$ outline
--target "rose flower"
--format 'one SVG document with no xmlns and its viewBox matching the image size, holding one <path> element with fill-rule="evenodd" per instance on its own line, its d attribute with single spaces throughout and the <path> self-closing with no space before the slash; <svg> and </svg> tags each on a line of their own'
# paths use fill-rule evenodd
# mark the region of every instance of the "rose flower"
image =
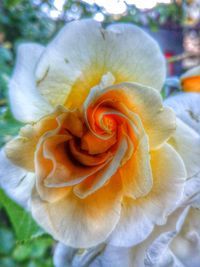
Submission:
<svg viewBox="0 0 200 267">
<path fill-rule="evenodd" d="M 181 84 L 183 91 L 187 92 L 191 92 L 200 93 L 200 65 L 189 70 L 182 75 L 181 80 Z"/>
<path fill-rule="evenodd" d="M 10 178 L 7 173 L 7 168 L 3 167 L 1 173 L 1 184 L 11 196 L 24 189 L 30 193 L 30 197 L 26 196 L 31 211 L 36 221 L 56 239 L 72 247 L 90 247 L 106 241 L 119 246 L 132 246 L 144 240 L 152 231 L 156 224 L 164 224 L 168 215 L 174 210 L 182 196 L 186 174 L 185 164 L 179 153 L 179 148 L 183 152 L 185 147 L 178 146 L 176 150 L 173 142 L 167 142 L 176 130 L 176 120 L 174 112 L 169 108 L 163 106 L 160 92 L 165 76 L 165 62 L 157 44 L 145 33 L 135 26 L 117 24 L 103 30 L 97 22 L 86 20 L 68 23 L 46 48 L 35 44 L 22 45 L 19 49 L 17 64 L 10 85 L 10 100 L 13 113 L 20 120 L 29 124 L 21 129 L 18 137 L 8 143 L 2 153 L 2 166 L 10 166 Z"/>
<path fill-rule="evenodd" d="M 73 248 L 65 245 L 60 242 L 57 245 L 54 252 L 54 263 L 55 267 L 106 267 L 110 266 L 121 267 L 143 267 L 147 266 L 162 267 L 183 266 L 192 267 L 199 266 L 200 258 L 200 195 L 200 164 L 194 165 L 194 158 L 191 162 L 188 157 L 186 161 L 192 171 L 194 176 L 189 172 L 191 176 L 185 183 L 184 192 L 183 196 L 176 210 L 168 216 L 166 224 L 155 226 L 151 234 L 142 242 L 136 246 L 126 247 L 119 247 L 104 243 L 88 249 Z M 199 145 L 200 143 L 200 113 L 200 94 L 194 93 L 178 93 L 164 100 L 166 105 L 172 107 L 178 118 L 182 119 L 182 124 L 185 123 L 185 135 L 191 143 L 187 145 L 187 138 L 180 139 L 180 134 L 177 138 L 176 145 L 182 142 L 187 146 L 189 151 L 191 146 L 193 154 L 195 146 L 200 153 Z M 176 134 L 170 139 L 176 139 Z"/>
</svg>

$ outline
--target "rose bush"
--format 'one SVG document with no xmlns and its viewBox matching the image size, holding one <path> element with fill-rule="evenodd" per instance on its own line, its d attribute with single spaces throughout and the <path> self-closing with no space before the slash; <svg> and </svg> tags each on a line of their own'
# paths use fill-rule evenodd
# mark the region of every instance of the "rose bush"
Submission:
<svg viewBox="0 0 200 267">
<path fill-rule="evenodd" d="M 56 239 L 72 247 L 90 247 L 105 241 L 118 246 L 133 246 L 143 241 L 153 230 L 155 225 L 164 224 L 169 214 L 175 209 L 182 197 L 186 177 L 190 177 L 199 167 L 199 143 L 191 129 L 179 120 L 176 128 L 176 115 L 170 108 L 163 106 L 160 92 L 165 76 L 165 62 L 158 46 L 148 35 L 135 26 L 123 24 L 116 24 L 104 29 L 97 22 L 87 20 L 68 23 L 46 48 L 36 44 L 20 45 L 16 67 L 11 80 L 9 95 L 12 110 L 17 119 L 27 123 L 21 130 L 18 137 L 8 143 L 1 153 L 1 185 L 10 195 L 21 203 L 29 203 L 29 207 L 36 221 Z"/>
</svg>

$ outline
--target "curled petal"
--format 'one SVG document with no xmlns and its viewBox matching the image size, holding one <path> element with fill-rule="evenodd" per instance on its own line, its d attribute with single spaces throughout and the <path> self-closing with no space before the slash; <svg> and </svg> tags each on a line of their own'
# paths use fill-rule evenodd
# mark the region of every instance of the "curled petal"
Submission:
<svg viewBox="0 0 200 267">
<path fill-rule="evenodd" d="M 182 160 L 180 157 L 172 147 L 166 144 L 158 150 L 151 152 L 151 161 L 154 180 L 153 188 L 146 197 L 134 200 L 130 198 L 125 198 L 123 201 L 121 217 L 117 226 L 111 237 L 110 242 L 112 245 L 119 246 L 133 246 L 143 241 L 152 231 L 155 224 L 163 224 L 166 222 L 166 218 L 176 207 L 176 206 L 181 199 L 183 192 L 186 175 L 185 168 Z"/>
<path fill-rule="evenodd" d="M 111 179 L 115 180 L 116 178 L 115 172 L 116 173 L 118 169 L 119 167 L 120 169 L 121 162 L 127 150 L 127 143 L 125 139 L 123 139 L 120 143 L 116 153 L 111 161 L 103 168 L 98 172 L 86 179 L 81 183 L 75 186 L 74 189 L 74 193 L 81 198 L 84 198 L 93 193 L 97 190 L 101 188 L 107 181 L 108 183 L 110 178 Z"/>
<path fill-rule="evenodd" d="M 45 132 L 57 127 L 57 123 L 53 117 L 49 116 L 48 116 L 43 119 L 43 120 L 38 122 L 34 124 L 33 125 L 29 124 L 22 128 L 21 129 L 19 133 L 19 136 L 15 138 L 8 143 L 7 143 L 5 148 L 6 156 L 15 164 L 27 170 L 28 171 L 32 171 L 33 173 L 35 169 L 34 164 L 34 154 L 36 149 L 37 143 L 38 143 L 40 138 Z"/>
<path fill-rule="evenodd" d="M 161 146 L 172 135 L 175 130 L 176 126 L 176 120 L 174 112 L 168 107 L 163 107 L 161 97 L 159 93 L 154 89 L 137 84 L 133 83 L 121 83 L 123 84 L 114 85 L 102 90 L 101 88 L 97 87 L 93 88 L 93 89 L 86 100 L 84 104 L 84 109 L 86 120 L 88 121 L 88 125 L 92 128 L 91 124 L 92 125 L 91 121 L 93 120 L 92 114 L 94 109 L 100 105 L 109 105 L 117 110 L 123 110 L 122 114 L 126 109 L 126 115 L 129 117 L 127 109 L 139 116 L 141 120 L 146 133 L 149 137 L 150 148 L 155 149 Z M 125 106 L 126 108 L 122 107 Z"/>
</svg>

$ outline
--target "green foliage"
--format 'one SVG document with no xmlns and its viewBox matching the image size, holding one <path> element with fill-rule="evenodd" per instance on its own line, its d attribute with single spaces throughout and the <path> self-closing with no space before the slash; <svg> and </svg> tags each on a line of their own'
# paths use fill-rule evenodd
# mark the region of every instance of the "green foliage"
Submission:
<svg viewBox="0 0 200 267">
<path fill-rule="evenodd" d="M 49 236 L 45 235 L 41 237 L 36 238 L 31 241 L 23 243 L 16 243 L 14 234 L 11 227 L 8 227 L 1 219 L 0 224 L 0 266 L 3 267 L 53 267 L 52 257 L 50 255 L 52 254 L 52 250 L 54 242 Z M 0 217 L 5 215 L 1 209 Z"/>
<path fill-rule="evenodd" d="M 1 109 L 0 118 L 0 147 L 2 146 L 14 136 L 17 135 L 18 132 L 20 128 L 23 124 L 19 122 L 14 119 L 10 110 L 8 107 L 4 107 Z"/>
<path fill-rule="evenodd" d="M 2 203 L 3 207 L 6 211 L 14 229 L 16 236 L 17 240 L 20 241 L 24 241 L 29 240 L 42 234 L 43 234 L 43 232 L 38 226 L 32 218 L 29 212 L 26 211 L 21 207 L 9 198 L 7 196 L 0 188 L 0 202 Z"/>
<path fill-rule="evenodd" d="M 47 235 L 42 231 L 34 221 L 29 213 L 22 208 L 13 201 L 0 189 L 0 201 L 1 205 L 0 212 L 0 266 L 5 267 L 25 267 L 29 266 L 32 267 L 36 266 L 39 267 L 52 267 L 52 260 L 50 256 L 52 248 L 54 241 Z M 12 227 L 9 226 L 11 222 Z"/>
</svg>

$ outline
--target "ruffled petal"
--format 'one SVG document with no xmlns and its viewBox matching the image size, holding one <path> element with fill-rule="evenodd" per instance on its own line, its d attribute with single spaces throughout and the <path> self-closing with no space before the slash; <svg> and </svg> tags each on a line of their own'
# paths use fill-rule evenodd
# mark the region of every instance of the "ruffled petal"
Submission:
<svg viewBox="0 0 200 267">
<path fill-rule="evenodd" d="M 171 146 L 166 144 L 158 150 L 151 152 L 151 162 L 153 177 L 153 187 L 149 194 L 145 197 L 134 200 L 126 197 L 123 201 L 121 217 L 119 222 L 115 230 L 112 234 L 110 241 L 111 245 L 122 246 L 133 246 L 143 241 L 152 231 L 155 224 L 162 224 L 166 223 L 166 217 L 174 210 L 175 210 L 178 203 L 181 199 L 183 193 L 186 174 L 185 167 L 181 158 Z"/>
<path fill-rule="evenodd" d="M 131 113 L 137 114 L 141 121 L 145 131 L 149 138 L 150 149 L 156 149 L 162 145 L 174 132 L 176 128 L 176 118 L 174 113 L 171 108 L 163 107 L 162 100 L 160 94 L 155 90 L 149 87 L 145 87 L 141 85 L 133 83 L 123 83 L 111 86 L 104 89 L 97 87 L 93 88 L 84 103 L 84 109 L 86 118 L 87 120 L 91 109 L 101 103 L 107 102 L 111 107 L 119 110 L 136 123 L 134 119 L 131 115 Z"/>
<path fill-rule="evenodd" d="M 121 182 L 120 177 L 116 177 L 106 185 L 93 194 L 84 199 L 77 198 L 72 192 L 55 202 L 51 203 L 44 201 L 42 201 L 37 192 L 34 192 L 32 198 L 32 213 L 37 222 L 57 239 L 67 245 L 74 247 L 81 247 L 85 248 L 97 245 L 102 242 L 108 237 L 115 227 L 119 220 L 120 216 L 122 192 L 121 191 Z"/>
<path fill-rule="evenodd" d="M 93 193 L 106 184 L 106 182 L 109 182 L 109 179 L 115 179 L 115 174 L 120 167 L 120 164 L 127 150 L 127 143 L 125 139 L 123 139 L 118 148 L 116 153 L 111 161 L 103 168 L 98 172 L 93 175 L 74 187 L 74 192 L 78 197 L 83 198 L 87 197 L 88 195 Z"/>
<path fill-rule="evenodd" d="M 134 198 L 134 199 L 147 195 L 152 188 L 153 184 L 152 169 L 151 171 L 150 156 L 148 142 L 148 137 L 144 134 L 139 141 L 139 143 L 131 158 L 119 169 L 122 179 L 124 195 Z"/>
</svg>

